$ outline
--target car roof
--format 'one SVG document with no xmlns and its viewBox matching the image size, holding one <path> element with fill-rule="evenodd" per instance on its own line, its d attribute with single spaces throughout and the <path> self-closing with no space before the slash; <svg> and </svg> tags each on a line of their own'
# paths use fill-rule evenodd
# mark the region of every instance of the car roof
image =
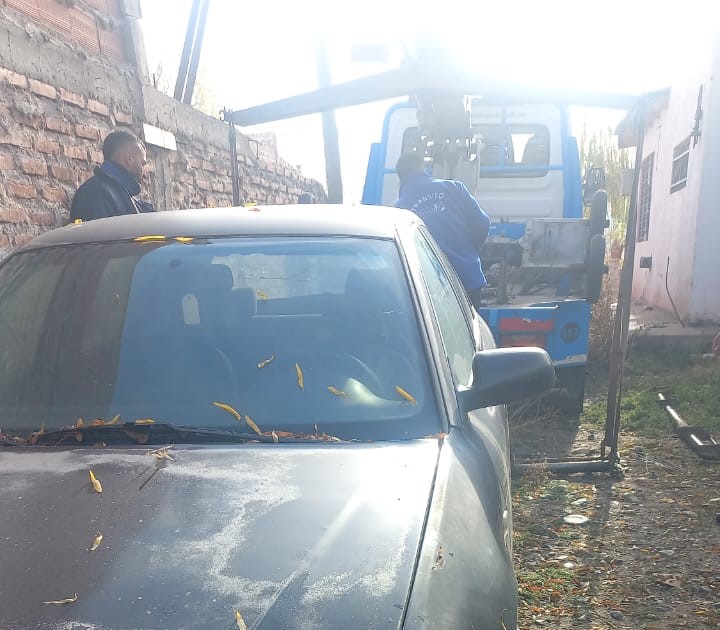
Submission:
<svg viewBox="0 0 720 630">
<path fill-rule="evenodd" d="M 128 240 L 144 236 L 199 237 L 285 235 L 352 236 L 394 239 L 397 229 L 418 221 L 417 216 L 406 210 L 379 206 L 318 204 L 308 205 L 261 206 L 198 209 L 147 213 L 106 218 L 71 225 L 42 234 L 25 246 L 25 250 L 59 245 Z"/>
</svg>

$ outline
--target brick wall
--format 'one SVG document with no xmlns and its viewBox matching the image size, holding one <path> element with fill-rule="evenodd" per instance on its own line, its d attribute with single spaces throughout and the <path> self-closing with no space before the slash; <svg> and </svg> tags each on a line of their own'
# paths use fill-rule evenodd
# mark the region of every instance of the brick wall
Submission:
<svg viewBox="0 0 720 630">
<path fill-rule="evenodd" d="M 114 128 L 127 128 L 140 135 L 145 122 L 175 133 L 178 151 L 148 146 L 148 179 L 143 194 L 160 210 L 231 205 L 232 191 L 227 125 L 140 83 L 135 70 L 127 65 L 118 65 L 106 58 L 94 58 L 44 33 L 38 40 L 37 30 L 29 34 L 16 14 L 10 15 L 0 5 L 0 257 L 45 230 L 61 225 L 66 220 L 74 190 L 91 175 L 94 167 L 102 162 L 102 139 Z M 260 147 L 238 132 L 238 165 L 242 180 L 241 201 L 267 204 L 294 202 L 302 191 L 311 191 L 321 200 L 326 197 L 322 185 L 305 177 L 280 158 L 270 139 L 264 138 L 265 145 Z"/>
</svg>

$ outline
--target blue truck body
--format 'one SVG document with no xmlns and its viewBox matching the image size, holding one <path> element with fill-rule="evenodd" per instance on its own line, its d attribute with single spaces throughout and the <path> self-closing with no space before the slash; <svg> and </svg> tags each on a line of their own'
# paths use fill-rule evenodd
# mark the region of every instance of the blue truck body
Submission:
<svg viewBox="0 0 720 630">
<path fill-rule="evenodd" d="M 491 217 L 488 254 L 482 256 L 485 270 L 495 262 L 493 252 L 502 252 L 500 258 L 507 259 L 506 251 L 516 251 L 515 270 L 526 276 L 544 273 L 552 278 L 539 289 L 534 287 L 523 296 L 510 296 L 505 303 L 488 304 L 479 311 L 492 330 L 497 346 L 537 345 L 546 348 L 554 363 L 559 385 L 574 401 L 574 411 L 581 410 L 584 396 L 584 373 L 588 353 L 591 313 L 591 302 L 577 290 L 586 269 L 589 243 L 588 221 L 583 218 L 583 193 L 577 140 L 570 134 L 569 115 L 565 108 L 553 106 L 529 106 L 524 109 L 522 105 L 486 107 L 477 107 L 476 143 L 478 147 L 474 160 L 465 164 L 459 175 L 432 168 L 435 176 L 462 179 Z M 407 136 L 415 133 L 410 113 L 417 111 L 412 101 L 394 104 L 386 113 L 380 141 L 371 144 L 362 202 L 373 205 L 393 205 L 397 198 L 397 179 L 394 166 L 399 155 L 408 150 Z M 539 255 L 538 250 L 554 238 L 559 239 Z M 531 143 L 540 134 L 539 151 Z M 482 135 L 483 129 L 491 138 L 487 141 Z M 522 161 L 516 156 L 522 151 Z"/>
</svg>

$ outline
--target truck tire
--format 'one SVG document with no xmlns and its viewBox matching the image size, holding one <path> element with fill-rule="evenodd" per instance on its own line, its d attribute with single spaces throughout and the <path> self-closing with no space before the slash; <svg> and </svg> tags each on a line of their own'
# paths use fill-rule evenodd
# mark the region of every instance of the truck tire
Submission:
<svg viewBox="0 0 720 630">
<path fill-rule="evenodd" d="M 601 294 L 604 274 L 608 272 L 605 263 L 605 255 L 606 245 L 605 238 L 600 234 L 596 234 L 590 238 L 587 255 L 585 274 L 584 299 L 593 304 L 599 300 Z"/>
<path fill-rule="evenodd" d="M 561 411 L 569 415 L 578 416 L 583 412 L 583 406 L 585 395 L 586 365 L 576 366 L 556 369 L 557 381 L 557 387 L 562 390 L 561 396 L 558 402 L 558 406 Z"/>
<path fill-rule="evenodd" d="M 608 219 L 607 215 L 608 205 L 608 199 L 606 191 L 599 190 L 594 193 L 590 206 L 589 221 L 589 234 L 590 238 L 597 234 L 602 234 L 608 225 Z"/>
</svg>

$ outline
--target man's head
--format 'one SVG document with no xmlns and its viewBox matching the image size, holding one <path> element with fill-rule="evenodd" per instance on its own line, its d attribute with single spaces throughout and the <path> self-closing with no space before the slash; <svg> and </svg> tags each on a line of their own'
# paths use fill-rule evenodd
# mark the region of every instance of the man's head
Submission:
<svg viewBox="0 0 720 630">
<path fill-rule="evenodd" d="M 131 173 L 139 182 L 143 180 L 143 170 L 146 163 L 146 151 L 142 142 L 134 135 L 127 131 L 116 131 L 109 134 L 105 139 L 103 145 L 103 154 L 105 161 L 109 161 L 117 164 L 121 166 Z"/>
<path fill-rule="evenodd" d="M 425 167 L 424 158 L 422 154 L 415 152 L 410 153 L 406 153 L 399 158 L 396 165 L 396 171 L 401 183 L 408 179 L 413 174 L 425 172 Z"/>
</svg>

